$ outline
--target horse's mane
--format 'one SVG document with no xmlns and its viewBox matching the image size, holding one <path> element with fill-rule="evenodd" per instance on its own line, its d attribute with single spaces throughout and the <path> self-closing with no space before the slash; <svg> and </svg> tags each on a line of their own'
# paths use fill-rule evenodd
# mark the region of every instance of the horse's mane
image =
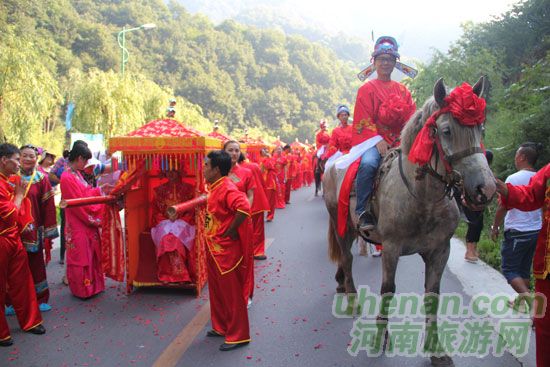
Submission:
<svg viewBox="0 0 550 367">
<path fill-rule="evenodd" d="M 407 122 L 401 134 L 401 148 L 404 154 L 407 156 L 417 135 L 420 131 L 424 125 L 426 121 L 432 113 L 439 109 L 439 106 L 436 102 L 433 96 L 425 102 L 422 108 L 417 110 L 410 118 Z"/>
</svg>

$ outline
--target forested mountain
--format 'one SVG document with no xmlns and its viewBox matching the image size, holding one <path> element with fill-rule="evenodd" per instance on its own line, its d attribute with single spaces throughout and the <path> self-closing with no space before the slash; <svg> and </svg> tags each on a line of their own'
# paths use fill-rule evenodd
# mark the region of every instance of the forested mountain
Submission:
<svg viewBox="0 0 550 367">
<path fill-rule="evenodd" d="M 65 132 L 62 122 L 67 102 L 77 103 L 72 127 L 75 131 L 112 135 L 126 132 L 165 112 L 167 99 L 176 95 L 178 100 L 178 119 L 203 130 L 209 130 L 217 118 L 228 132 L 238 135 L 248 126 L 252 135 L 278 135 L 287 140 L 312 138 L 318 119 L 325 118 L 333 119 L 334 106 L 342 102 L 352 104 L 359 84 L 355 76 L 358 70 L 326 46 L 312 42 L 301 36 L 286 35 L 281 31 L 244 25 L 231 20 L 216 25 L 205 15 L 192 15 L 176 1 L 148 0 L 3 0 L 0 4 L 0 126 L 8 139 L 18 144 L 30 142 L 60 149 Z M 496 151 L 495 170 L 501 177 L 513 169 L 513 153 L 521 142 L 531 140 L 548 145 L 550 138 L 550 2 L 546 0 L 528 0 L 486 23 L 465 25 L 464 34 L 447 53 L 435 52 L 430 62 L 420 66 L 420 73 L 414 81 L 407 82 L 419 105 L 431 94 L 435 81 L 442 76 L 450 87 L 466 81 L 473 83 L 482 75 L 488 75 L 492 86 L 488 101 L 486 146 Z M 135 27 L 147 23 L 157 23 L 157 28 L 126 33 L 126 46 L 130 53 L 124 79 L 120 74 L 120 49 L 117 43 L 117 33 L 124 27 Z M 548 163 L 550 156 L 548 147 L 539 163 Z"/>
<path fill-rule="evenodd" d="M 280 29 L 290 35 L 300 35 L 313 42 L 319 43 L 334 51 L 337 56 L 343 60 L 350 62 L 358 68 L 364 67 L 369 64 L 371 50 L 368 49 L 368 41 L 342 33 L 332 35 L 313 25 L 301 19 L 282 14 L 279 11 L 267 6 L 257 6 L 242 11 L 233 17 L 237 22 L 265 29 Z"/>
<path fill-rule="evenodd" d="M 40 99 L 44 105 L 61 107 L 69 101 L 76 102 L 74 128 L 86 132 L 102 132 L 107 135 L 123 133 L 144 123 L 146 118 L 161 114 L 166 103 L 162 99 L 174 95 L 182 97 L 179 118 L 194 116 L 190 124 L 208 126 L 209 122 L 218 119 L 230 132 L 248 127 L 292 140 L 293 136 L 308 137 L 319 119 L 332 116 L 336 104 L 352 102 L 358 84 L 355 80 L 356 70 L 349 67 L 327 48 L 297 36 L 287 36 L 280 31 L 259 29 L 227 21 L 216 26 L 204 15 L 192 15 L 175 2 L 166 3 L 160 0 L 127 1 L 87 0 L 7 0 L 0 3 L 0 30 L 5 36 L 0 43 L 8 51 L 2 54 L 2 68 L 9 69 L 0 85 L 0 94 L 5 102 L 10 92 L 21 101 L 19 105 L 4 103 L 0 118 L 6 134 L 10 140 L 21 142 L 25 131 L 53 131 L 56 123 L 37 129 L 41 121 L 60 117 L 60 110 L 37 109 L 32 105 Z M 119 78 L 120 51 L 116 36 L 123 27 L 135 27 L 146 23 L 157 23 L 156 29 L 135 31 L 126 34 L 126 46 L 130 53 L 126 78 Z M 45 74 L 52 92 L 30 93 L 40 85 L 27 79 L 25 89 L 17 83 L 22 77 Z M 30 107 L 32 111 L 21 111 L 22 106 Z"/>
<path fill-rule="evenodd" d="M 305 19 L 285 7 L 289 1 L 250 1 L 246 0 L 238 1 L 186 0 L 177 1 L 193 13 L 199 12 L 207 15 L 215 21 L 220 22 L 226 19 L 232 19 L 240 23 L 257 27 L 263 29 L 278 29 L 289 35 L 301 35 L 310 41 L 319 43 L 334 51 L 339 58 L 364 68 L 370 59 L 370 51 L 366 40 L 341 33 L 334 35 L 327 32 L 313 22 Z"/>
</svg>

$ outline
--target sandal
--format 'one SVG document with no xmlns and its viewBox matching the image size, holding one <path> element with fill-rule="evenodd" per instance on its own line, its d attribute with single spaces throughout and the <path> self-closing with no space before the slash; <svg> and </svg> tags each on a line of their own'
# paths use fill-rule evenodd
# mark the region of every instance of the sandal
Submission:
<svg viewBox="0 0 550 367">
<path fill-rule="evenodd" d="M 479 260 L 479 258 L 474 256 L 474 257 L 465 256 L 464 260 L 470 263 L 476 264 Z"/>
</svg>

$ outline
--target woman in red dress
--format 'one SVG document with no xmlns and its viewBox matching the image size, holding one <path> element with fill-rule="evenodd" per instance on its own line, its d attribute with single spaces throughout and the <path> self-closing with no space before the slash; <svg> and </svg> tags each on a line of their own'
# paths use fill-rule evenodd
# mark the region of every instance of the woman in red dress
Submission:
<svg viewBox="0 0 550 367">
<path fill-rule="evenodd" d="M 88 206 L 71 207 L 65 208 L 66 224 L 65 228 L 67 276 L 71 292 L 77 297 L 87 299 L 105 290 L 105 285 L 101 259 L 101 246 L 99 229 L 104 205 L 86 205 Z M 92 156 L 91 152 L 88 147 L 82 144 L 74 144 L 69 156 L 69 163 L 67 169 L 62 174 L 60 183 L 63 200 L 103 195 L 102 190 L 98 188 L 92 188 L 85 180 L 80 172 L 85 167 L 87 162 Z"/>
<path fill-rule="evenodd" d="M 156 247 L 157 263 L 157 276 L 160 281 L 168 283 L 173 282 L 192 282 L 193 275 L 190 270 L 190 258 L 195 236 L 195 229 L 194 212 L 186 212 L 181 216 L 168 216 L 167 211 L 168 207 L 190 200 L 194 197 L 195 190 L 193 185 L 182 180 L 182 176 L 179 170 L 174 169 L 166 173 L 168 181 L 155 188 L 151 234 Z"/>
</svg>

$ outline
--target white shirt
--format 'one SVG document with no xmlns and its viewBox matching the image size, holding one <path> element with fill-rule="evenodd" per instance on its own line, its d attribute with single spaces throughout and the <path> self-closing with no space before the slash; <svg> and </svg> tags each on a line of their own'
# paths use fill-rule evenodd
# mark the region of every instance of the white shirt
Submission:
<svg viewBox="0 0 550 367">
<path fill-rule="evenodd" d="M 523 232 L 540 230 L 542 226 L 542 211 L 539 209 L 532 211 L 521 211 L 517 209 L 511 209 L 506 213 L 504 224 L 504 229 L 507 230 L 511 229 Z M 525 185 L 529 184 L 530 180 L 537 172 L 521 170 L 507 177 L 506 182 L 516 186 L 519 185 Z"/>
</svg>

